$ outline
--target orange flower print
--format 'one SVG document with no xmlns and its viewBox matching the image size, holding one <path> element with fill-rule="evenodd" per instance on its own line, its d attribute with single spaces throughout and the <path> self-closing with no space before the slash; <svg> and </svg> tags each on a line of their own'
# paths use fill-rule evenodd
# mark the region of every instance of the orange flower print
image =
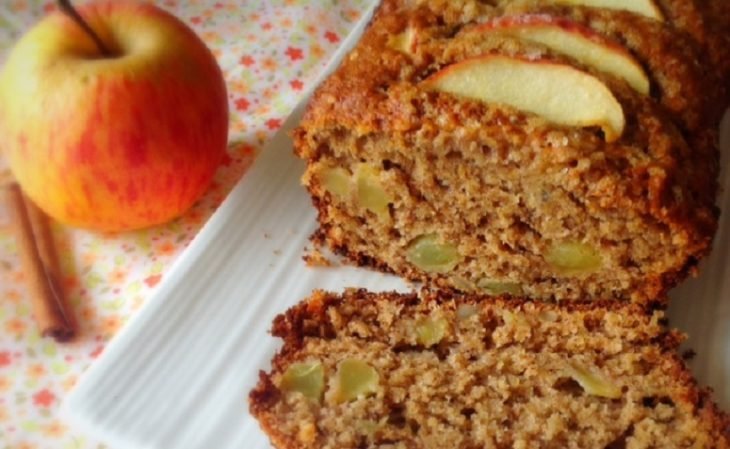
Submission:
<svg viewBox="0 0 730 449">
<path fill-rule="evenodd" d="M 66 427 L 57 421 L 53 421 L 52 423 L 48 425 L 43 427 L 42 430 L 43 434 L 50 437 L 60 437 L 64 435 L 66 431 Z"/>
<path fill-rule="evenodd" d="M 7 366 L 11 364 L 11 355 L 9 351 L 3 351 L 1 352 L 0 353 L 0 367 Z"/>
<path fill-rule="evenodd" d="M 25 272 L 21 270 L 18 271 L 13 273 L 12 274 L 11 278 L 14 282 L 18 283 L 22 283 L 25 282 L 26 276 Z"/>
<path fill-rule="evenodd" d="M 111 335 L 115 334 L 120 327 L 121 327 L 122 323 L 121 319 L 117 316 L 111 316 L 103 319 L 102 324 L 102 329 L 105 335 Z"/>
<path fill-rule="evenodd" d="M 5 323 L 5 329 L 10 333 L 16 336 L 21 336 L 25 331 L 27 327 L 26 323 L 22 320 L 18 318 L 12 318 Z"/>
<path fill-rule="evenodd" d="M 144 283 L 149 287 L 151 288 L 157 285 L 163 276 L 159 274 L 155 275 L 152 275 L 144 279 Z"/>
<path fill-rule="evenodd" d="M 29 442 L 21 442 L 13 449 L 36 449 L 37 447 L 33 444 Z"/>
<path fill-rule="evenodd" d="M 351 21 L 355 21 L 360 18 L 360 13 L 358 10 L 353 9 L 345 11 L 345 16 Z"/>
<path fill-rule="evenodd" d="M 127 273 L 125 270 L 118 269 L 114 269 L 109 275 L 109 282 L 113 285 L 119 285 L 123 283 L 125 281 Z"/>
<path fill-rule="evenodd" d="M 11 302 L 15 304 L 19 303 L 22 300 L 23 296 L 16 290 L 9 290 L 9 291 L 5 293 L 5 298 Z"/>
<path fill-rule="evenodd" d="M 33 379 L 37 379 L 41 377 L 46 374 L 46 370 L 43 364 L 33 364 L 27 369 L 26 373 L 29 378 Z"/>
<path fill-rule="evenodd" d="M 262 62 L 262 66 L 265 70 L 270 71 L 275 71 L 277 68 L 277 64 L 275 59 L 271 58 L 265 58 Z"/>
<path fill-rule="evenodd" d="M 86 266 L 90 266 L 94 264 L 94 263 L 98 258 L 98 254 L 94 252 L 86 252 L 81 255 L 81 259 L 84 265 Z"/>
<path fill-rule="evenodd" d="M 8 391 L 11 386 L 12 386 L 12 382 L 10 378 L 4 376 L 0 376 L 0 392 Z"/>
<path fill-rule="evenodd" d="M 96 309 L 93 307 L 84 307 L 79 311 L 82 322 L 87 323 L 93 322 L 96 316 Z"/>
<path fill-rule="evenodd" d="M 241 80 L 230 80 L 228 84 L 232 93 L 245 94 L 249 92 L 250 90 L 248 85 L 245 81 Z M 253 59 L 249 57 L 251 63 L 247 65 L 244 61 L 246 61 L 247 56 L 241 57 L 241 65 L 248 67 L 253 64 Z"/>
<path fill-rule="evenodd" d="M 321 58 L 325 53 L 323 49 L 319 45 L 315 44 L 314 44 L 310 47 L 310 51 L 312 55 L 316 58 Z"/>
<path fill-rule="evenodd" d="M 33 395 L 33 402 L 36 406 L 45 407 L 49 407 L 55 402 L 56 398 L 52 392 L 47 389 L 42 389 Z"/>
<path fill-rule="evenodd" d="M 169 255 L 173 254 L 176 249 L 176 247 L 173 243 L 169 241 L 164 241 L 157 249 L 158 253 L 161 255 Z"/>
<path fill-rule="evenodd" d="M 75 385 L 77 381 L 77 377 L 75 376 L 70 376 L 62 381 L 61 385 L 64 391 L 70 391 Z"/>
</svg>

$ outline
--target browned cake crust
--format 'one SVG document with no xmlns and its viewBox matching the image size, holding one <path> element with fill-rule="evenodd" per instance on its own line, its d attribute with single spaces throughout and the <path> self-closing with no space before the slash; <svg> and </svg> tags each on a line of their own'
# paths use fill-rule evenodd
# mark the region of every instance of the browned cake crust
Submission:
<svg viewBox="0 0 730 449">
<path fill-rule="evenodd" d="M 436 286 L 491 293 L 511 292 L 545 300 L 627 299 L 644 304 L 663 299 L 665 292 L 691 272 L 709 250 L 717 223 L 716 195 L 718 166 L 717 129 L 725 96 L 722 72 L 698 56 L 712 46 L 722 47 L 706 34 L 702 19 L 711 5 L 670 0 L 660 2 L 668 21 L 660 22 L 626 12 L 580 7 L 559 7 L 528 0 L 489 5 L 484 2 L 405 1 L 385 0 L 362 40 L 340 67 L 317 91 L 294 138 L 295 152 L 309 163 L 304 181 L 319 212 L 319 239 L 353 260 Z M 493 53 L 540 58 L 570 64 L 603 80 L 621 104 L 628 123 L 620 139 L 609 144 L 597 129 L 557 126 L 535 115 L 502 106 L 425 90 L 422 81 L 445 66 L 473 57 Z M 478 24 L 496 17 L 528 13 L 549 14 L 587 26 L 611 41 L 628 49 L 645 68 L 652 84 L 651 96 L 642 96 L 621 80 L 593 69 L 541 45 L 475 32 Z M 388 210 L 379 216 L 363 206 L 357 190 L 334 196 L 324 181 L 333 168 L 356 179 L 363 170 L 388 203 Z M 456 260 L 444 269 L 428 270 L 408 259 L 408 250 L 423 237 L 434 238 L 437 246 L 455 248 Z M 549 252 L 576 244 L 601 260 L 599 268 L 582 272 L 559 270 L 547 260 Z M 417 31 L 417 45 L 408 55 L 393 48 L 393 38 L 409 28 Z"/>
<path fill-rule="evenodd" d="M 274 358 L 271 373 L 261 373 L 259 385 L 250 394 L 250 410 L 278 449 L 417 448 L 688 448 L 728 448 L 730 421 L 713 403 L 707 390 L 699 389 L 676 351 L 682 336 L 663 327 L 663 314 L 620 302 L 565 303 L 559 304 L 424 292 L 419 295 L 377 294 L 351 289 L 342 295 L 319 292 L 275 319 L 273 333 L 284 340 L 284 346 Z M 343 399 L 343 364 L 353 362 L 377 373 L 362 393 Z M 283 380 L 300 364 L 319 369 L 321 385 L 307 396 Z"/>
</svg>

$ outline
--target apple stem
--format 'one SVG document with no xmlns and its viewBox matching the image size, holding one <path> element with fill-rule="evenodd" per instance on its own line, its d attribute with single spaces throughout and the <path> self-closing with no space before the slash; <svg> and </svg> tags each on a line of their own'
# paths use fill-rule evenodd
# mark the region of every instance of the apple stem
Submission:
<svg viewBox="0 0 730 449">
<path fill-rule="evenodd" d="M 71 3 L 71 0 L 58 0 L 58 5 L 61 11 L 67 15 L 83 29 L 92 39 L 102 54 L 107 57 L 112 56 L 112 52 L 110 50 L 104 43 L 98 35 L 82 17 Z"/>
</svg>

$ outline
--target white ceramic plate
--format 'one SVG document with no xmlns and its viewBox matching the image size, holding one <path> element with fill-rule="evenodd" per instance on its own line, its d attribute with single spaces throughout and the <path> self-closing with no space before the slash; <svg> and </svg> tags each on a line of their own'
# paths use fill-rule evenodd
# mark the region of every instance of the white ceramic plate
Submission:
<svg viewBox="0 0 730 449">
<path fill-rule="evenodd" d="M 273 318 L 316 288 L 338 290 L 351 285 L 377 290 L 408 290 L 408 286 L 396 278 L 354 268 L 310 268 L 301 260 L 310 235 L 315 229 L 315 211 L 299 180 L 305 166 L 293 156 L 287 131 L 299 121 L 305 100 L 294 112 L 252 167 L 165 277 L 154 296 L 108 346 L 63 403 L 62 414 L 76 428 L 116 449 L 266 449 L 270 445 L 248 412 L 247 397 L 261 369 L 265 369 L 279 344 L 267 333 Z M 672 309 L 673 324 L 692 334 L 690 344 L 700 353 L 692 365 L 701 382 L 715 386 L 720 404 L 730 409 L 730 388 L 725 381 L 730 375 L 730 308 L 730 287 L 730 222 L 725 215 L 713 255 L 705 266 L 702 278 L 687 284 L 674 296 L 683 296 Z M 366 14 L 330 63 L 330 70 L 356 42 L 370 15 Z M 730 196 L 726 190 L 722 201 L 730 211 Z"/>
</svg>

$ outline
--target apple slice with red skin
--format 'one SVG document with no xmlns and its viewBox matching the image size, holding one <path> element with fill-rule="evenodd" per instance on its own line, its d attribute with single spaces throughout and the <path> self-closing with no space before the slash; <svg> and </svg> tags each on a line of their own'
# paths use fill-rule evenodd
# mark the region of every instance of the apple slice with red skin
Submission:
<svg viewBox="0 0 730 449">
<path fill-rule="evenodd" d="M 663 21 L 664 17 L 663 13 L 654 0 L 549 0 L 550 3 L 566 5 L 594 7 L 619 10 L 623 10 L 642 15 L 656 20 Z"/>
<path fill-rule="evenodd" d="M 483 33 L 496 33 L 517 38 L 523 41 L 539 43 L 558 53 L 563 54 L 600 71 L 625 80 L 633 89 L 643 95 L 648 95 L 650 90 L 650 82 L 643 68 L 624 47 L 605 38 L 590 28 L 571 20 L 543 14 L 529 14 L 523 15 L 502 17 L 479 26 L 475 31 Z"/>
<path fill-rule="evenodd" d="M 606 85 L 596 77 L 571 66 L 544 59 L 532 60 L 501 55 L 486 55 L 452 64 L 424 80 L 423 87 L 428 90 L 442 92 L 489 103 L 509 106 L 519 110 L 535 114 L 553 123 L 569 126 L 582 127 L 598 126 L 603 130 L 606 141 L 611 142 L 619 139 L 625 126 L 625 119 L 621 105 Z"/>
</svg>

